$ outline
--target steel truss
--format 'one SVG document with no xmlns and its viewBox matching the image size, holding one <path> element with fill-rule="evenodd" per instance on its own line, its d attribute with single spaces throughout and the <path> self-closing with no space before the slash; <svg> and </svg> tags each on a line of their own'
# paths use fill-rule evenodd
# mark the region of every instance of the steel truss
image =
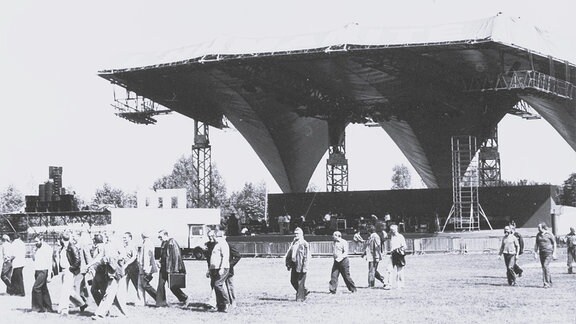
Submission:
<svg viewBox="0 0 576 324">
<path fill-rule="evenodd" d="M 158 115 L 167 114 L 172 111 L 168 109 L 161 109 L 160 105 L 152 100 L 136 94 L 136 93 L 126 89 L 121 89 L 124 91 L 124 95 L 117 94 L 116 86 L 113 87 L 114 102 L 111 104 L 117 111 L 115 115 L 137 124 L 143 124 L 145 125 L 154 124 L 158 121 L 152 117 Z"/>
<path fill-rule="evenodd" d="M 476 137 L 472 136 L 453 136 L 451 140 L 452 150 L 452 175 L 453 205 L 442 229 L 442 233 L 451 220 L 455 230 L 480 230 L 480 215 L 485 219 L 491 230 L 492 227 L 479 202 L 478 189 L 479 182 L 478 167 L 478 160 L 476 157 L 477 148 Z"/>
<path fill-rule="evenodd" d="M 501 170 L 500 157 L 498 147 L 498 134 L 497 127 L 495 127 L 488 138 L 485 141 L 479 151 L 479 171 L 480 185 L 484 187 L 501 185 Z"/>
<path fill-rule="evenodd" d="M 209 141 L 209 125 L 196 120 L 194 122 L 194 144 L 192 147 L 192 155 L 194 172 L 193 185 L 193 207 L 198 208 L 209 208 L 213 207 L 212 180 L 211 157 L 211 147 Z"/>
<path fill-rule="evenodd" d="M 344 132 L 337 143 L 333 143 L 329 148 L 329 156 L 326 165 L 326 187 L 327 192 L 343 192 L 348 191 L 348 162 L 346 158 L 345 137 Z"/>
<path fill-rule="evenodd" d="M 545 94 L 552 95 L 558 98 L 573 100 L 576 98 L 576 87 L 571 83 L 554 77 L 544 73 L 532 70 L 525 70 L 521 71 L 512 71 L 499 74 L 496 79 L 488 77 L 481 79 L 473 79 L 467 86 L 467 91 L 492 91 L 505 90 L 532 89 Z"/>
</svg>

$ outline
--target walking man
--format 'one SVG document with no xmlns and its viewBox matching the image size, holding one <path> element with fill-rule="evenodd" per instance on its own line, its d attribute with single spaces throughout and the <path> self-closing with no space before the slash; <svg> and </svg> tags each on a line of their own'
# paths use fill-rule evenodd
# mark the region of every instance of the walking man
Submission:
<svg viewBox="0 0 576 324">
<path fill-rule="evenodd" d="M 394 224 L 390 226 L 391 235 L 390 236 L 390 246 L 391 254 L 390 258 L 391 262 L 392 270 L 390 274 L 390 281 L 395 281 L 397 288 L 404 288 L 404 276 L 403 271 L 405 264 L 405 252 L 407 245 L 404 236 L 400 234 L 398 229 L 398 225 Z"/>
<path fill-rule="evenodd" d="M 26 247 L 24 243 L 21 239 L 19 233 L 14 233 L 14 238 L 11 247 L 13 257 L 12 264 L 13 271 L 11 280 L 12 294 L 19 296 L 25 296 L 25 292 L 23 278 L 23 274 L 22 274 L 25 263 Z"/>
<path fill-rule="evenodd" d="M 53 250 L 48 243 L 44 243 L 43 235 L 37 235 L 34 241 L 36 248 L 33 258 L 33 262 L 35 270 L 34 276 L 35 280 L 32 290 L 32 300 L 31 305 L 32 311 L 41 312 L 53 312 L 51 297 L 47 285 L 47 281 L 52 271 L 52 264 Z"/>
<path fill-rule="evenodd" d="M 522 236 L 519 232 L 516 231 L 516 227 L 515 226 L 511 224 L 510 227 L 511 231 L 518 241 L 519 250 L 518 251 L 514 265 L 514 270 L 515 274 L 519 277 L 522 277 L 523 270 L 518 264 L 518 262 L 519 256 L 523 254 L 524 248 L 524 240 Z"/>
<path fill-rule="evenodd" d="M 287 269 L 291 272 L 291 283 L 296 292 L 296 301 L 305 301 L 306 297 L 309 293 L 305 286 L 306 276 L 308 268 L 308 264 L 311 257 L 311 253 L 309 243 L 304 239 L 303 230 L 298 227 L 294 231 L 295 237 L 288 250 L 285 256 L 285 261 Z"/>
<path fill-rule="evenodd" d="M 1 279 L 6 286 L 6 293 L 9 295 L 13 295 L 12 282 L 11 280 L 13 271 L 12 262 L 13 258 L 14 258 L 11 247 L 11 241 L 8 235 L 4 234 L 2 238 L 3 263 L 1 271 Z"/>
<path fill-rule="evenodd" d="M 236 248 L 229 244 L 229 248 L 230 261 L 230 268 L 226 280 L 226 286 L 228 290 L 228 294 L 231 308 L 236 308 L 236 299 L 234 285 L 233 281 L 234 273 L 234 269 L 235 265 L 239 262 L 242 257 L 240 253 Z"/>
<path fill-rule="evenodd" d="M 375 226 L 371 224 L 368 228 L 370 235 L 367 242 L 366 247 L 366 255 L 368 262 L 368 287 L 375 287 L 375 278 L 384 284 L 385 284 L 384 278 L 378 271 L 378 265 L 382 258 L 382 244 L 380 236 L 375 232 Z"/>
<path fill-rule="evenodd" d="M 81 275 L 80 273 L 81 261 L 79 251 L 76 247 L 70 240 L 70 235 L 67 231 L 61 234 L 62 247 L 59 254 L 59 263 L 62 274 L 62 283 L 58 308 L 58 312 L 62 315 L 68 315 L 68 311 L 70 302 L 79 307 L 82 312 L 86 309 L 87 305 L 78 294 L 74 286 L 75 281 L 75 277 Z"/>
<path fill-rule="evenodd" d="M 103 234 L 98 233 L 94 235 L 93 240 L 94 248 L 91 262 L 86 265 L 87 271 L 87 278 L 92 278 L 85 281 L 91 285 L 90 292 L 96 304 L 99 305 L 105 293 L 107 285 L 108 277 L 106 271 L 106 266 L 103 261 L 105 256 L 105 246 Z"/>
<path fill-rule="evenodd" d="M 357 289 L 356 290 L 355 284 L 350 276 L 349 266 L 348 251 L 348 242 L 341 237 L 341 232 L 335 231 L 333 234 L 333 253 L 334 261 L 331 272 L 331 279 L 329 283 L 329 289 L 330 293 L 335 294 L 337 289 L 339 276 L 341 274 L 345 283 L 347 287 L 350 292 L 355 293 Z"/>
<path fill-rule="evenodd" d="M 139 265 L 139 283 L 138 287 L 139 293 L 142 299 L 142 303 L 146 306 L 146 298 L 145 293 L 148 293 L 153 300 L 156 300 L 157 296 L 157 292 L 150 284 L 154 273 L 159 272 L 154 257 L 154 246 L 149 237 L 148 233 L 142 233 L 141 236 L 143 241 L 139 256 L 138 255 Z"/>
<path fill-rule="evenodd" d="M 160 274 L 158 284 L 156 302 L 156 306 L 163 307 L 168 306 L 166 298 L 166 292 L 165 285 L 169 278 L 169 274 L 174 273 L 186 273 L 185 266 L 181 254 L 180 248 L 177 242 L 169 236 L 167 231 L 161 230 L 158 237 L 162 242 L 161 249 L 160 270 Z M 181 303 L 185 304 L 188 298 L 188 297 L 179 287 L 171 287 L 169 288 Z"/>
<path fill-rule="evenodd" d="M 574 227 L 570 227 L 570 232 L 566 235 L 564 239 L 567 245 L 567 261 L 568 273 L 571 274 L 573 273 L 573 264 L 576 260 L 576 231 Z"/>
<path fill-rule="evenodd" d="M 125 275 L 126 261 L 127 258 L 124 250 L 116 236 L 112 236 L 106 244 L 105 242 L 103 257 L 97 263 L 105 267 L 105 286 L 104 293 L 93 316 L 91 318 L 94 320 L 99 320 L 104 318 L 109 315 L 112 305 L 116 306 L 123 316 L 127 316 L 125 294 L 119 292 L 121 284 Z"/>
<path fill-rule="evenodd" d="M 217 310 L 219 312 L 227 312 L 230 302 L 229 297 L 229 293 L 226 286 L 226 281 L 230 267 L 230 248 L 224 237 L 222 232 L 218 230 L 216 233 L 216 243 L 212 249 L 209 268 L 211 283 L 215 291 Z"/>
<path fill-rule="evenodd" d="M 137 249 L 134 244 L 132 234 L 131 232 L 125 232 L 123 236 L 123 243 L 124 255 L 126 256 L 125 277 L 125 283 L 126 281 L 125 289 L 121 286 L 122 292 L 127 294 L 131 283 L 135 288 L 138 301 L 139 304 L 142 305 L 142 301 L 138 286 L 139 274 L 140 273 L 138 259 Z"/>
<path fill-rule="evenodd" d="M 534 256 L 535 260 L 539 255 L 543 274 L 543 288 L 552 288 L 552 280 L 549 265 L 552 260 L 556 258 L 556 241 L 554 235 L 548 231 L 548 226 L 544 223 L 540 223 L 538 226 L 538 233 L 536 236 L 534 251 Z"/>
</svg>

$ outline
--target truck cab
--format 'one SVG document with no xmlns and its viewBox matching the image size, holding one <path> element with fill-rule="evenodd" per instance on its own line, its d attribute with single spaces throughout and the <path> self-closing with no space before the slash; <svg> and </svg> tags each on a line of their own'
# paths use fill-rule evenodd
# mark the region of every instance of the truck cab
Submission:
<svg viewBox="0 0 576 324">
<path fill-rule="evenodd" d="M 188 248 L 183 249 L 183 258 L 194 258 L 199 260 L 205 257 L 206 244 L 208 240 L 208 232 L 217 228 L 217 224 L 188 224 Z"/>
</svg>

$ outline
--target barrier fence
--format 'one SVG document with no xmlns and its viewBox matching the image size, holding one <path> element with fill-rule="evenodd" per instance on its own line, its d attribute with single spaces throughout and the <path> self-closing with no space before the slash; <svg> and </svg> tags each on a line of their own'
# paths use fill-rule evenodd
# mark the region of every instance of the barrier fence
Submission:
<svg viewBox="0 0 576 324">
<path fill-rule="evenodd" d="M 502 237 L 474 238 L 448 237 L 436 237 L 430 238 L 406 239 L 407 248 L 407 252 L 413 254 L 440 253 L 499 253 Z M 290 245 L 290 242 L 230 242 L 231 245 L 238 249 L 243 256 L 264 257 L 279 257 L 284 256 Z M 325 241 L 323 242 L 309 242 L 311 250 L 313 256 L 328 256 L 332 255 L 332 241 Z M 349 240 L 349 255 L 362 255 L 364 251 L 364 244 Z M 525 251 L 532 251 L 535 243 L 535 237 L 524 237 L 525 247 Z M 386 251 L 390 252 L 388 245 Z"/>
<path fill-rule="evenodd" d="M 477 238 L 445 237 L 430 238 L 406 239 L 407 247 L 406 252 L 410 254 L 443 253 L 499 253 L 502 237 Z M 291 244 L 290 242 L 230 242 L 231 245 L 238 249 L 243 256 L 262 257 L 283 257 Z M 322 242 L 309 242 L 313 256 L 332 256 L 332 241 L 324 241 Z M 349 241 L 349 255 L 362 255 L 364 251 L 364 244 L 352 241 Z M 524 237 L 525 247 L 525 251 L 532 251 L 535 243 L 535 237 Z M 27 257 L 31 257 L 34 252 L 35 248 L 33 243 L 26 243 Z M 565 246 L 559 244 L 558 255 L 565 255 Z M 388 244 L 387 246 L 387 252 L 390 252 Z"/>
</svg>

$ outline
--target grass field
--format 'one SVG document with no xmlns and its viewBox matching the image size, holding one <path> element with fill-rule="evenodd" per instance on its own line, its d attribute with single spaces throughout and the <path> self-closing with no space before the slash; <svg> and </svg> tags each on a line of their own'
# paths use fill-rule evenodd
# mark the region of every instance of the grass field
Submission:
<svg viewBox="0 0 576 324">
<path fill-rule="evenodd" d="M 236 268 L 235 282 L 237 293 L 238 307 L 226 314 L 205 311 L 202 305 L 209 299 L 209 280 L 204 277 L 206 266 L 205 261 L 186 261 L 188 271 L 186 292 L 189 296 L 189 306 L 179 306 L 174 296 L 169 293 L 170 308 L 128 306 L 129 318 L 120 318 L 115 307 L 110 317 L 99 322 L 108 323 L 287 323 L 549 323 L 576 323 L 575 306 L 575 292 L 576 275 L 567 275 L 564 257 L 552 263 L 554 288 L 542 289 L 540 264 L 529 254 L 521 257 L 519 263 L 525 269 L 524 276 L 518 280 L 518 286 L 511 287 L 507 285 L 503 260 L 498 260 L 495 254 L 476 254 L 464 255 L 436 254 L 407 256 L 407 266 L 405 270 L 406 286 L 402 289 L 385 290 L 380 288 L 367 289 L 367 265 L 364 259 L 356 257 L 351 258 L 351 274 L 358 287 L 356 295 L 348 292 L 341 279 L 337 295 L 328 294 L 328 284 L 332 262 L 331 258 L 313 258 L 306 285 L 312 292 L 305 303 L 294 302 L 295 294 L 289 283 L 289 273 L 284 267 L 282 258 L 243 258 Z M 66 323 L 93 322 L 90 318 L 96 306 L 92 303 L 85 313 L 81 314 L 74 310 L 65 319 L 57 314 L 42 314 L 30 312 L 30 292 L 33 276 L 29 266 L 24 271 L 27 296 L 22 298 L 0 295 L 0 323 Z M 56 303 L 59 293 L 59 286 L 56 280 L 50 284 L 52 300 Z"/>
</svg>

